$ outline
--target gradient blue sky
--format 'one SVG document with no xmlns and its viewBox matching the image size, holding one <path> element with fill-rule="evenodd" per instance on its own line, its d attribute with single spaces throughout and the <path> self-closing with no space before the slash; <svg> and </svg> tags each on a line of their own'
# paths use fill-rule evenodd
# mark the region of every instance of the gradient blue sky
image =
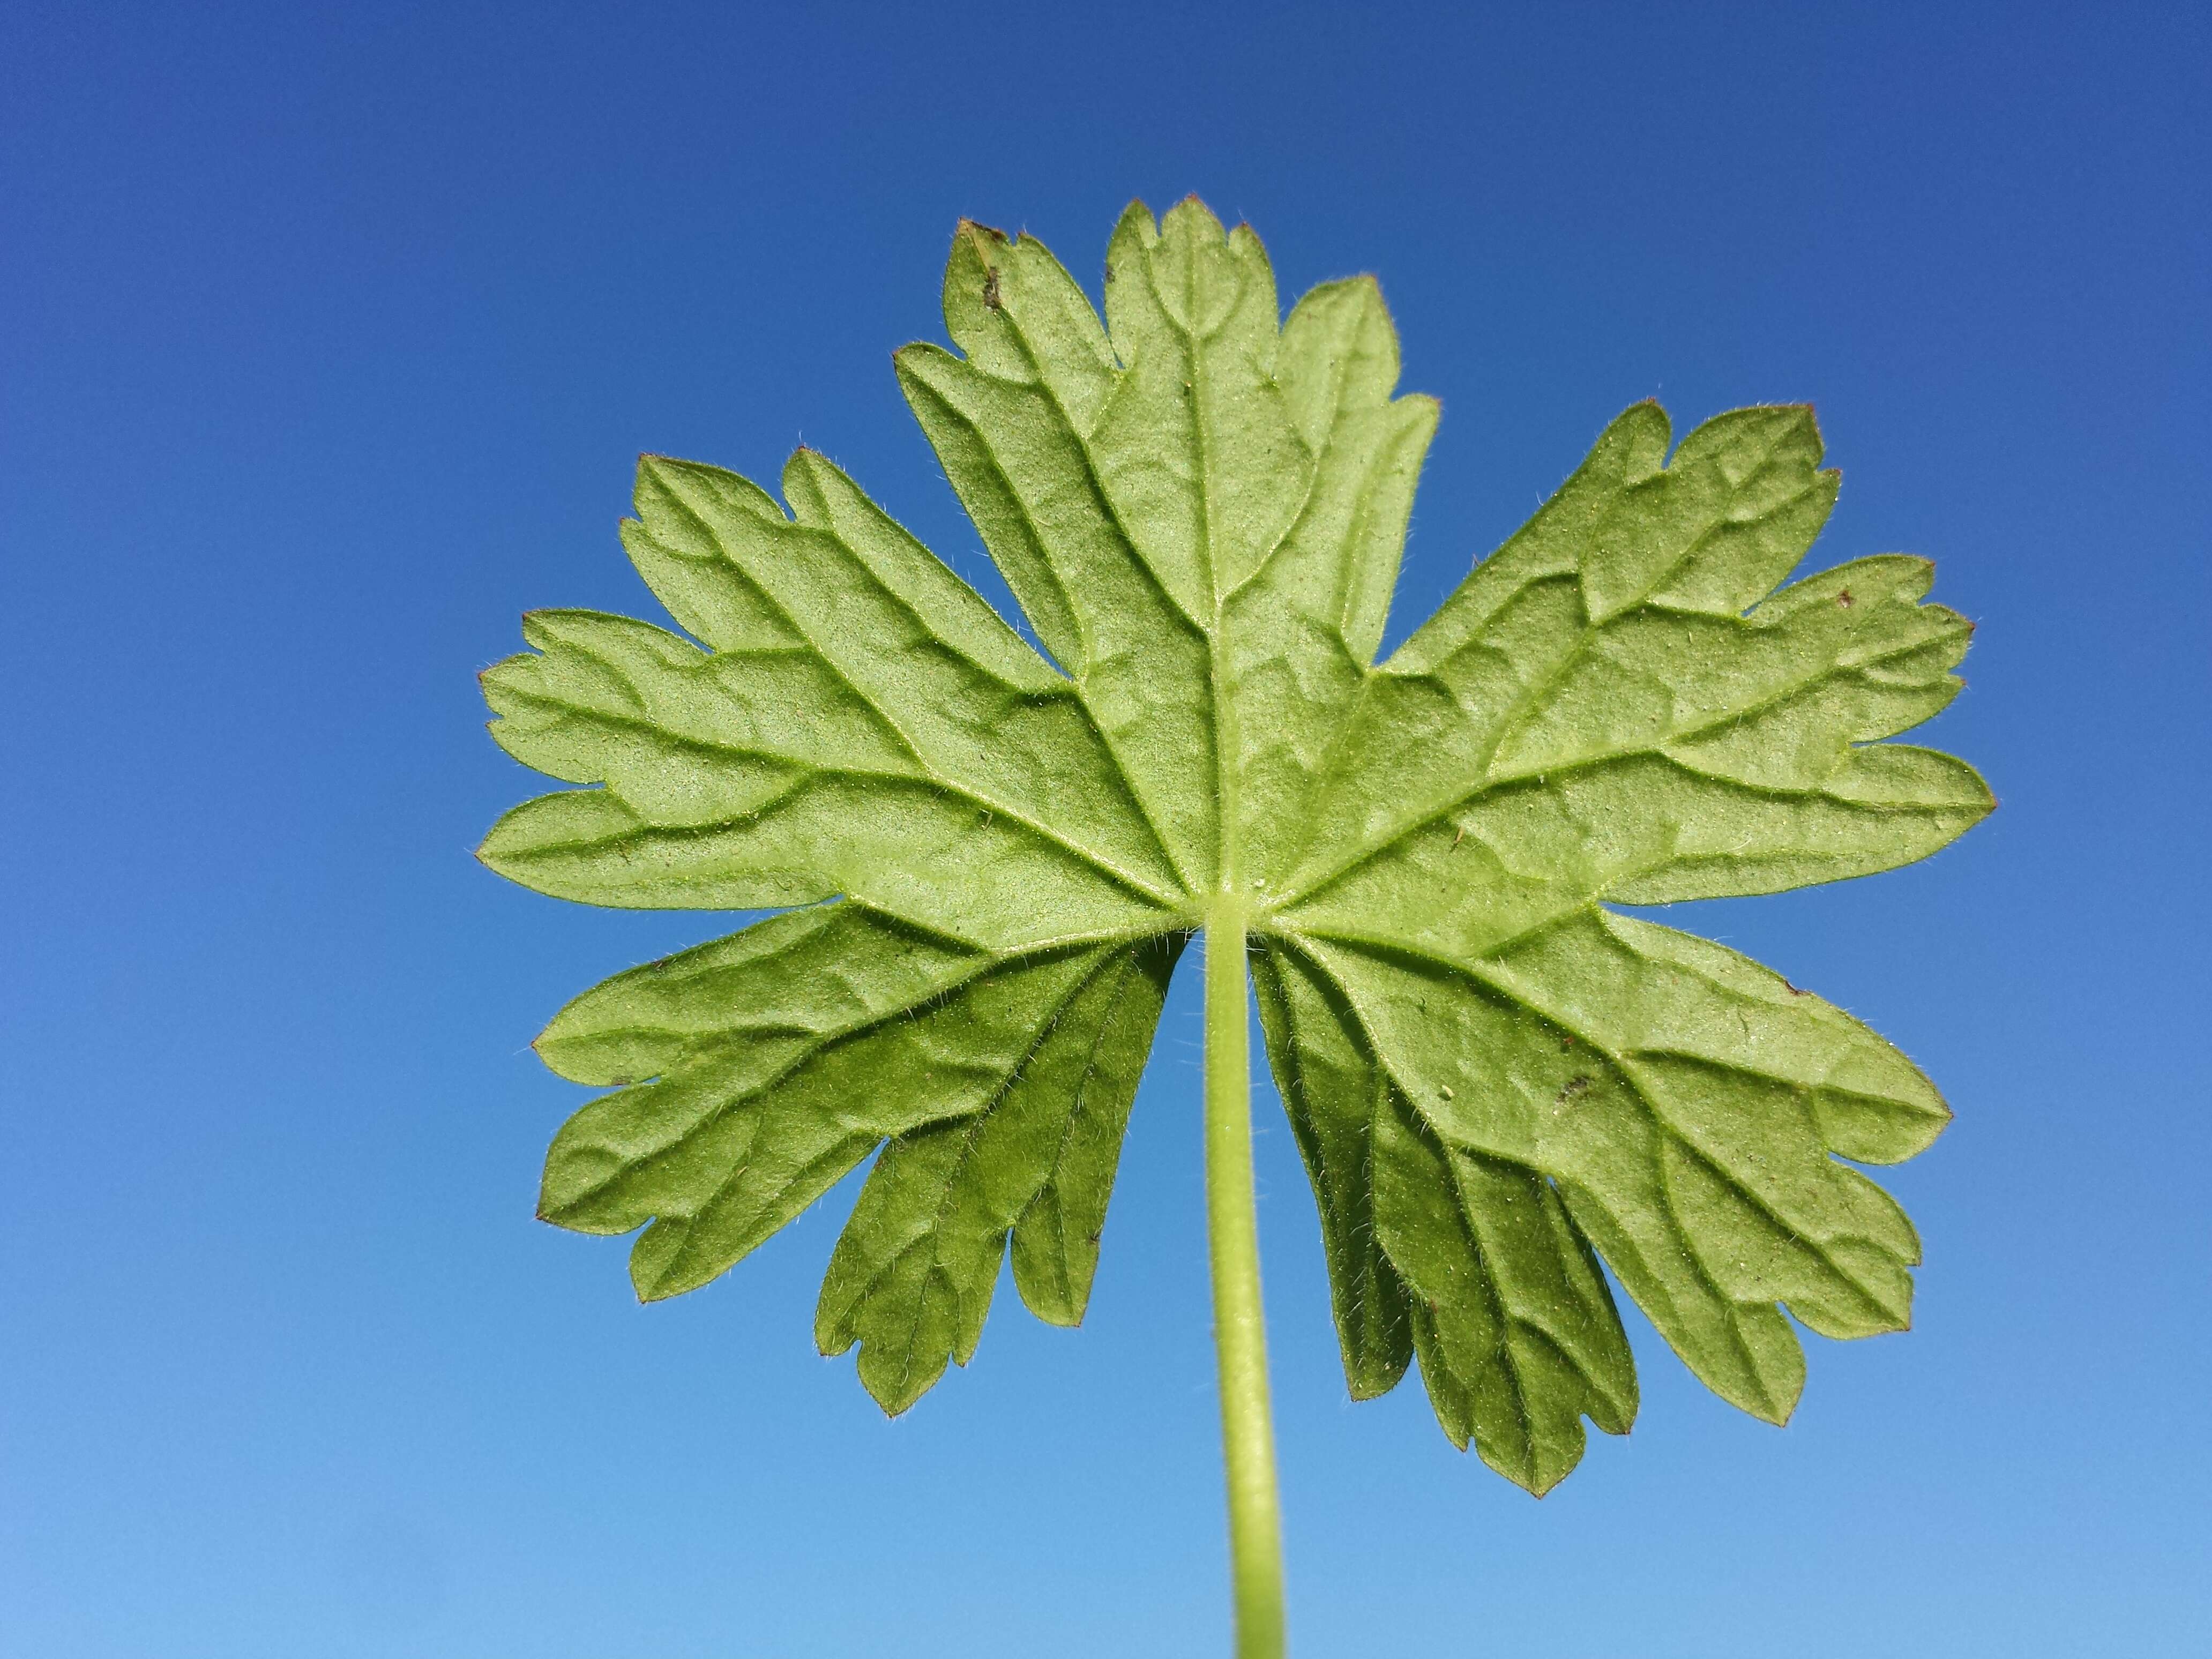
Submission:
<svg viewBox="0 0 2212 1659">
<path fill-rule="evenodd" d="M 473 671 L 514 649 L 526 606 L 651 607 L 614 538 L 637 452 L 671 451 L 770 477 L 800 437 L 833 454 L 964 573 L 1000 593 L 891 383 L 890 349 L 939 336 L 939 268 L 957 215 L 1036 233 L 1092 288 L 1117 210 L 1196 191 L 1267 239 L 1286 298 L 1321 278 L 1376 270 L 1403 331 L 1407 385 L 1443 397 L 1393 637 L 1553 489 L 1620 406 L 1656 394 L 1686 424 L 1745 402 L 1814 399 L 1847 486 L 1815 562 L 1901 548 L 1938 559 L 1938 596 L 1981 623 L 1965 696 L 1924 735 L 1981 765 L 2004 806 L 1959 847 L 1911 871 L 1805 894 L 1674 912 L 1866 1017 L 1926 1066 L 1959 1114 L 1935 1152 L 1893 1176 L 1928 1243 L 1913 1334 L 1814 1350 L 1804 1407 L 1779 1433 L 1706 1396 L 1638 1319 L 1643 1419 L 1539 1505 L 1446 1446 L 1417 1388 L 1354 1408 L 1337 1370 L 1310 1200 L 1271 1096 L 1256 1103 L 1296 1647 L 1298 1654 L 2179 1656 L 2212 1651 L 2205 870 L 2212 15 L 2199 6 L 906 7 L 64 6 L 20 0 L 0 25 L 0 1652 L 10 1656 L 1218 1655 L 1227 1622 L 1198 1178 L 1196 998 L 1179 983 L 1137 1111 L 1088 1327 L 1048 1332 L 1003 1296 L 976 1362 L 893 1425 L 809 1340 L 811 1301 L 849 1187 L 708 1291 L 641 1310 L 617 1243 L 561 1234 L 530 1218 L 543 1145 L 578 1099 L 525 1045 L 571 993 L 726 921 L 565 907 L 481 872 L 469 848 L 533 781 L 483 738 Z"/>
</svg>

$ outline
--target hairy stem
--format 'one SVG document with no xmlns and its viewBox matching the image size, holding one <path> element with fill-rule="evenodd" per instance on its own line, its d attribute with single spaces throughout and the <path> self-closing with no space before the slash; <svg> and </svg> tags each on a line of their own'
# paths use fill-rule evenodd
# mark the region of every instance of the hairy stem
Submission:
<svg viewBox="0 0 2212 1659">
<path fill-rule="evenodd" d="M 1228 1492 L 1237 1659 L 1281 1659 L 1285 1649 L 1279 1506 L 1260 1275 L 1252 1146 L 1245 916 L 1231 901 L 1208 915 L 1205 942 L 1205 1091 L 1206 1182 L 1216 1342 Z"/>
</svg>

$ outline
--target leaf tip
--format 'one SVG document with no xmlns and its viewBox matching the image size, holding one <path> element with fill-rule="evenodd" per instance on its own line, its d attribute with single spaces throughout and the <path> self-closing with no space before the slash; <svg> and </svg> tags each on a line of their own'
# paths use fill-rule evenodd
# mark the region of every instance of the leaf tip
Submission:
<svg viewBox="0 0 2212 1659">
<path fill-rule="evenodd" d="M 918 365 L 933 356 L 951 356 L 941 348 L 927 342 L 915 341 L 898 348 L 892 352 L 894 371 L 908 388 L 922 380 Z"/>
<path fill-rule="evenodd" d="M 549 1158 L 549 1166 L 541 1176 L 540 1188 L 533 1208 L 533 1218 L 547 1224 L 566 1228 L 567 1224 L 562 1218 L 562 1205 L 555 1195 Z"/>
<path fill-rule="evenodd" d="M 666 1274 L 653 1272 L 642 1266 L 637 1260 L 638 1252 L 633 1250 L 630 1276 L 632 1287 L 639 1304 L 645 1305 L 671 1298 L 690 1286 L 679 1282 L 672 1283 Z"/>
<path fill-rule="evenodd" d="M 1802 1376 L 1796 1389 L 1785 1396 L 1777 1397 L 1762 1391 L 1753 1399 L 1738 1402 L 1748 1414 L 1777 1428 L 1787 1428 L 1803 1395 Z"/>
<path fill-rule="evenodd" d="M 872 1388 L 868 1388 L 867 1392 L 888 1420 L 896 1420 L 913 1407 L 919 1399 L 918 1395 L 909 1398 L 895 1394 L 879 1393 Z"/>
<path fill-rule="evenodd" d="M 931 1389 L 942 1373 L 941 1364 L 934 1370 L 925 1368 L 919 1372 L 905 1368 L 891 1374 L 870 1363 L 872 1357 L 868 1345 L 863 1341 L 856 1374 L 865 1391 L 889 1420 L 895 1420 L 911 1409 Z M 846 1346 L 849 1347 L 852 1339 L 848 1337 Z"/>
<path fill-rule="evenodd" d="M 1159 223 L 1143 198 L 1133 198 L 1124 209 L 1109 239 L 1109 281 L 1111 276 L 1114 251 L 1123 244 L 1125 238 L 1135 236 L 1139 247 L 1148 247 L 1158 240 Z"/>
</svg>

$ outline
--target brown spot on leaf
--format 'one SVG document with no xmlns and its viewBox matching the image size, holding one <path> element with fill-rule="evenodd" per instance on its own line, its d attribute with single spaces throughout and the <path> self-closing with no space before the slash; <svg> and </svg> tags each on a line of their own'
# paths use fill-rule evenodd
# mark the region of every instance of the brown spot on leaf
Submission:
<svg viewBox="0 0 2212 1659">
<path fill-rule="evenodd" d="M 994 311 L 1000 309 L 1000 273 L 996 266 L 987 266 L 982 292 L 982 300 L 987 307 Z"/>
<path fill-rule="evenodd" d="M 1555 1105 L 1564 1105 L 1584 1094 L 1593 1086 L 1591 1079 L 1586 1075 L 1577 1074 L 1567 1079 L 1555 1097 Z"/>
<path fill-rule="evenodd" d="M 1856 603 L 1853 595 L 1847 587 L 1839 591 L 1836 597 L 1836 603 L 1840 608 L 1850 609 Z"/>
</svg>

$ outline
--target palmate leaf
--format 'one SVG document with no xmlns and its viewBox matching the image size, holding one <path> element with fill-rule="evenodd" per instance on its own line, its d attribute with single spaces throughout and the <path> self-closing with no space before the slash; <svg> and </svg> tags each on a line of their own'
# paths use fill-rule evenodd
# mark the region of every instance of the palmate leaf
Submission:
<svg viewBox="0 0 2212 1659">
<path fill-rule="evenodd" d="M 568 1006 L 537 1045 L 562 1076 L 611 1088 L 562 1129 L 548 1158 L 540 1213 L 565 1227 L 639 1237 L 632 1278 L 648 1299 L 708 1283 L 881 1148 L 828 1267 L 815 1334 L 894 1413 L 974 1352 L 1004 1258 L 1033 1312 L 1072 1325 L 1085 1309 L 1123 1129 L 1177 955 L 1224 883 L 1244 895 L 1267 1051 L 1316 1193 L 1347 1376 L 1355 1396 L 1387 1391 L 1416 1358 L 1445 1432 L 1531 1491 L 1547 1490 L 1580 1458 L 1584 1419 L 1621 1433 L 1636 1414 L 1637 1382 L 1605 1267 L 1710 1387 L 1759 1417 L 1786 1419 L 1804 1373 L 1790 1318 L 1838 1338 L 1903 1328 L 1919 1245 L 1898 1206 L 1853 1168 L 1918 1152 L 1948 1115 L 1921 1073 L 1863 1024 L 1728 950 L 1607 908 L 1772 891 L 1899 866 L 1946 845 L 1992 805 L 1969 767 L 1888 739 L 1948 703 L 1969 625 L 1923 599 L 1930 568 L 1911 557 L 1864 558 L 1784 587 L 1835 499 L 1809 410 L 1751 408 L 1708 421 L 1675 447 L 1656 405 L 1629 409 L 1553 498 L 1386 662 L 1374 665 L 1436 404 L 1395 392 L 1397 341 L 1370 280 L 1325 284 L 1280 317 L 1261 244 L 1188 201 L 1158 222 L 1133 205 L 1109 248 L 1105 322 L 1041 245 L 963 225 L 944 287 L 953 352 L 916 344 L 896 360 L 908 402 L 1049 661 L 817 453 L 794 455 L 777 500 L 727 471 L 651 457 L 624 544 L 684 635 L 595 612 L 534 613 L 521 654 L 483 677 L 507 751 L 573 785 L 508 813 L 481 850 L 493 868 L 544 893 L 605 905 L 782 910 L 726 939 L 617 976 Z"/>
</svg>

